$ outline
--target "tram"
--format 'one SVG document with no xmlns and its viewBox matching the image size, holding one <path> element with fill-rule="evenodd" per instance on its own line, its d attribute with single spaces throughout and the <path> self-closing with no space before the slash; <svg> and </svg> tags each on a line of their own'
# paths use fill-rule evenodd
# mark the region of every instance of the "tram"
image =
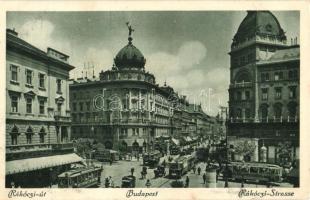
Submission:
<svg viewBox="0 0 310 200">
<path fill-rule="evenodd" d="M 156 149 L 156 151 L 148 153 L 145 153 L 143 156 L 143 165 L 146 166 L 154 167 L 159 163 L 160 159 L 162 156 L 162 155 L 159 150 L 158 152 Z"/>
<path fill-rule="evenodd" d="M 173 161 L 169 163 L 169 177 L 176 177 L 180 178 L 194 167 L 195 163 L 195 157 L 191 155 L 184 155 L 186 156 L 182 156 Z"/>
<path fill-rule="evenodd" d="M 282 176 L 283 168 L 277 165 L 273 164 L 254 162 L 230 162 L 228 165 L 228 170 L 227 174 L 228 178 L 231 178 L 237 180 L 252 181 L 265 182 L 281 182 L 282 180 Z"/>
<path fill-rule="evenodd" d="M 99 149 L 101 150 L 96 150 L 94 153 L 94 159 L 99 160 L 97 161 L 108 162 L 114 162 L 119 160 L 119 152 L 114 150 L 106 149 L 101 149 L 103 150 Z"/>
<path fill-rule="evenodd" d="M 82 168 L 78 168 L 67 171 L 59 175 L 58 176 L 58 187 L 61 188 L 86 188 L 97 187 L 100 185 L 101 181 L 101 173 L 103 169 L 100 167 L 86 167 Z"/>
</svg>

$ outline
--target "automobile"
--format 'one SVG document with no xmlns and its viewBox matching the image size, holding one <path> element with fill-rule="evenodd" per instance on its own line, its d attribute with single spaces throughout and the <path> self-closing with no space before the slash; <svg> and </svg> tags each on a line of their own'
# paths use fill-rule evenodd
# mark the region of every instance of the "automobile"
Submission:
<svg viewBox="0 0 310 200">
<path fill-rule="evenodd" d="M 165 167 L 161 165 L 160 166 L 156 166 L 158 167 L 154 170 L 155 178 L 160 177 L 162 177 L 166 175 Z"/>
<path fill-rule="evenodd" d="M 122 183 L 121 187 L 124 188 L 135 188 L 136 177 L 134 176 L 128 175 L 130 176 L 124 176 L 122 179 Z"/>
</svg>

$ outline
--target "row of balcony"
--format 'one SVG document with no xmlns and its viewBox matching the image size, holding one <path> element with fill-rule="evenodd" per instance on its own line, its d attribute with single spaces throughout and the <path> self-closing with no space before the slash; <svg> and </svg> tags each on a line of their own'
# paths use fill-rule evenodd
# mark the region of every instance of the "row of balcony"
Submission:
<svg viewBox="0 0 310 200">
<path fill-rule="evenodd" d="M 251 87 L 254 85 L 250 82 L 243 82 L 239 83 L 235 83 L 229 85 L 231 86 L 228 87 L 233 88 L 246 88 Z"/>
<path fill-rule="evenodd" d="M 31 144 L 13 145 L 7 145 L 6 148 L 6 153 L 27 152 L 32 151 L 51 150 L 57 150 L 68 149 L 72 149 L 73 147 L 73 143 L 71 142 L 67 143 L 47 143 Z"/>
<path fill-rule="evenodd" d="M 253 123 L 251 122 L 260 123 L 289 123 L 298 122 L 299 120 L 300 119 L 296 116 L 294 117 L 290 117 L 288 116 L 287 118 L 279 117 L 275 117 L 275 116 L 271 118 L 268 117 L 264 118 L 260 118 L 256 119 L 254 118 L 230 118 L 229 122 L 232 123 Z"/>
<path fill-rule="evenodd" d="M 250 38 L 248 38 L 244 41 L 237 44 L 233 44 L 232 46 L 232 50 L 236 50 L 247 46 L 256 42 L 262 42 L 271 44 L 282 45 L 286 45 L 286 41 L 284 40 L 282 40 L 282 41 L 275 37 L 270 36 L 266 35 L 257 35 Z"/>
</svg>

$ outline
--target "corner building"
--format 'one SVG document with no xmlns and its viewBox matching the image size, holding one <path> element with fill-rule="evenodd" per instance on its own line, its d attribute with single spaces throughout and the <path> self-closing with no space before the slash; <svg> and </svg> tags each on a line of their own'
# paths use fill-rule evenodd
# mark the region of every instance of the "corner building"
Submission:
<svg viewBox="0 0 310 200">
<path fill-rule="evenodd" d="M 57 175 L 68 168 L 71 164 L 82 160 L 73 151 L 73 146 L 71 142 L 71 120 L 69 104 L 69 71 L 75 68 L 68 63 L 69 56 L 50 48 L 48 48 L 46 53 L 18 37 L 18 33 L 13 30 L 8 29 L 6 35 L 6 139 L 5 143 L 6 147 L 6 187 L 45 187 L 56 183 Z"/>
<path fill-rule="evenodd" d="M 292 148 L 291 151 L 292 157 L 299 159 L 299 74 L 300 64 L 299 45 L 297 45 L 297 39 L 292 39 L 289 46 L 285 33 L 276 17 L 270 11 L 249 11 L 241 23 L 233 39 L 230 54 L 231 60 L 230 75 L 229 98 L 229 109 L 228 134 L 230 138 L 250 138 L 255 141 L 256 149 L 254 154 L 249 160 L 256 161 L 279 162 L 278 149 L 279 142 L 289 142 Z M 267 150 L 266 155 L 262 156 L 260 150 L 264 145 Z"/>
<path fill-rule="evenodd" d="M 156 83 L 154 75 L 145 70 L 145 66 L 146 60 L 142 53 L 133 45 L 131 36 L 129 36 L 127 45 L 118 52 L 114 60 L 114 65 L 111 70 L 103 71 L 99 74 L 99 79 L 83 77 L 73 81 L 70 85 L 70 93 L 72 116 L 72 136 L 77 139 L 80 138 L 92 138 L 99 142 L 104 144 L 106 148 L 120 150 L 137 153 L 154 149 L 156 138 L 168 137 L 193 136 L 193 127 L 195 124 L 192 120 L 190 113 L 190 105 L 185 97 L 181 97 L 170 87 L 165 84 L 162 88 Z M 211 122 L 209 115 L 205 120 L 200 120 L 206 123 Z M 198 130 L 205 130 L 206 125 Z"/>
</svg>

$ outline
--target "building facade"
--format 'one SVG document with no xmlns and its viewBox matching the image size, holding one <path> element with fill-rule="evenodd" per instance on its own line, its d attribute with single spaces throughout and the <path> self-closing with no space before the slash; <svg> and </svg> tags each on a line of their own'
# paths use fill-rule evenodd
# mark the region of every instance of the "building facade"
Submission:
<svg viewBox="0 0 310 200">
<path fill-rule="evenodd" d="M 154 75 L 145 70 L 145 66 L 146 60 L 140 50 L 135 47 L 132 42 L 132 38 L 129 34 L 128 44 L 118 52 L 114 60 L 114 65 L 111 70 L 103 71 L 99 74 L 99 79 L 83 77 L 73 81 L 70 85 L 70 93 L 72 116 L 72 136 L 77 139 L 80 138 L 94 138 L 99 142 L 103 143 L 107 149 L 123 149 L 124 151 L 139 152 L 150 150 L 154 148 L 156 138 L 165 137 L 195 136 L 198 130 L 201 135 L 209 126 L 211 117 L 205 114 L 200 107 L 199 111 L 193 110 L 186 97 L 178 95 L 171 87 L 166 85 L 160 86 L 156 83 Z M 196 122 L 193 118 L 197 118 Z"/>
<path fill-rule="evenodd" d="M 68 56 L 49 47 L 46 52 L 42 51 L 18 37 L 18 33 L 13 30 L 8 29 L 6 35 L 7 39 L 6 58 L 6 186 L 10 187 L 13 183 L 15 186 L 28 187 L 34 186 L 38 187 L 43 186 L 40 180 L 42 177 L 49 178 L 52 173 L 55 173 L 67 164 L 80 160 L 73 152 L 73 147 L 70 141 L 71 122 L 69 100 L 69 71 L 75 68 L 68 63 Z M 46 163 L 48 159 L 54 162 Z M 32 180 L 35 175 L 37 181 Z M 44 182 L 49 185 L 49 180 Z"/>
<path fill-rule="evenodd" d="M 258 161 L 279 162 L 280 157 L 280 143 L 289 143 L 291 153 L 291 157 L 299 159 L 299 70 L 300 66 L 299 49 L 299 45 L 297 45 L 297 39 L 292 39 L 289 46 L 285 33 L 276 17 L 270 11 L 248 11 L 247 15 L 241 23 L 233 39 L 230 54 L 231 60 L 230 75 L 229 98 L 229 110 L 228 133 L 231 139 L 242 138 L 250 138 L 255 139 L 256 150 L 251 160 Z M 260 150 L 267 148 L 266 155 L 261 155 Z"/>
</svg>

